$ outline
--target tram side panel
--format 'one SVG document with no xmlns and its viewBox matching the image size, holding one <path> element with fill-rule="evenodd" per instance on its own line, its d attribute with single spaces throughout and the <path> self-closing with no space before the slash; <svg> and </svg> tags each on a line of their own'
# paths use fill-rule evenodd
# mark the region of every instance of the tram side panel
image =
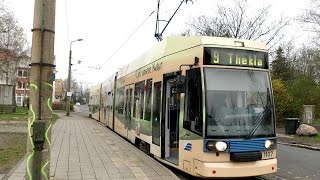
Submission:
<svg viewBox="0 0 320 180">
<path fill-rule="evenodd" d="M 99 121 L 100 113 L 100 102 L 101 104 L 100 95 L 100 84 L 92 87 L 91 86 L 90 92 L 89 109 L 91 118 L 92 118 Z"/>
<path fill-rule="evenodd" d="M 120 135 L 125 137 L 124 134 L 124 125 L 123 121 L 124 117 L 123 112 L 124 114 L 124 87 L 121 87 L 123 84 L 121 83 L 121 79 L 119 80 L 118 78 L 117 82 L 116 95 L 115 110 L 114 127 L 114 131 Z M 120 86 L 121 88 L 119 88 Z"/>
<path fill-rule="evenodd" d="M 115 90 L 116 82 L 116 74 L 114 74 L 111 76 L 102 83 L 101 98 L 102 96 L 103 101 L 101 104 L 101 117 L 103 124 L 104 124 L 109 128 L 113 130 L 114 128 L 114 114 L 115 108 L 114 110 L 115 98 L 115 94 L 116 94 L 114 90 Z"/>
<path fill-rule="evenodd" d="M 151 153 L 161 158 L 161 150 L 160 143 L 154 142 L 153 144 L 152 131 L 152 122 L 158 123 L 160 122 L 164 123 L 160 116 L 155 120 L 151 118 L 153 112 L 147 115 L 146 110 L 147 109 L 154 111 L 152 100 L 153 102 L 154 93 L 153 88 L 155 83 L 160 84 L 162 83 L 164 74 L 169 73 L 173 73 L 179 71 L 180 65 L 186 63 L 193 64 L 195 56 L 202 56 L 200 48 L 192 48 L 161 59 L 150 64 L 145 67 L 139 69 L 134 72 L 123 77 L 118 80 L 116 94 L 115 131 L 121 135 L 127 138 L 134 143 L 137 138 L 149 144 Z M 144 91 L 148 91 L 148 85 L 153 89 L 149 91 L 153 94 L 151 95 L 146 92 L 143 92 L 143 96 L 144 106 L 139 107 L 139 95 L 141 96 L 137 90 L 142 87 Z M 143 108 L 143 114 L 136 111 Z M 160 131 L 160 125 L 153 131 Z M 128 100 L 128 93 L 132 95 Z M 149 97 L 151 103 L 147 104 L 147 103 Z M 160 137 L 156 137 L 153 139 L 160 139 Z M 140 82 L 144 85 L 139 86 Z M 161 105 L 157 108 L 163 107 Z M 150 74 L 150 68 L 152 71 Z"/>
</svg>

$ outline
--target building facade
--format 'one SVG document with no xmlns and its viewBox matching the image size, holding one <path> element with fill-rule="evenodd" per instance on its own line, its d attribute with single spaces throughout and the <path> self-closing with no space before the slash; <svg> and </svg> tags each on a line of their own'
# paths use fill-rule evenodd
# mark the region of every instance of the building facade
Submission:
<svg viewBox="0 0 320 180">
<path fill-rule="evenodd" d="M 30 68 L 28 67 L 19 66 L 21 67 L 17 67 L 16 88 L 15 92 L 16 94 L 16 105 L 18 106 L 22 106 L 26 105 L 27 102 L 29 97 L 30 92 L 29 87 L 29 80 Z"/>
<path fill-rule="evenodd" d="M 30 69 L 29 65 L 31 62 L 31 58 L 27 56 L 21 57 L 18 58 L 13 55 L 13 53 L 9 53 L 4 50 L 0 50 L 0 84 L 3 86 L 13 86 L 14 88 L 14 93 L 13 91 L 15 101 L 15 105 L 20 106 L 21 106 L 25 105 L 29 96 L 29 81 Z"/>
<path fill-rule="evenodd" d="M 59 79 L 55 79 L 57 80 L 53 81 L 53 99 L 52 97 L 53 103 L 59 103 L 63 101 L 64 95 L 65 94 L 63 86 L 63 80 Z"/>
</svg>

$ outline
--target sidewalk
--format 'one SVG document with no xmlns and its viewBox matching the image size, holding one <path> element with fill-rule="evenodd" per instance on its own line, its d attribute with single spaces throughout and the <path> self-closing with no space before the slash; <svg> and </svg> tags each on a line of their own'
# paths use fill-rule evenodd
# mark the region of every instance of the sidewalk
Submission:
<svg viewBox="0 0 320 180">
<path fill-rule="evenodd" d="M 50 179 L 102 179 L 106 180 L 111 179 L 164 179 L 168 180 L 173 179 L 179 179 L 172 172 L 152 158 L 148 156 L 128 142 L 107 128 L 103 126 L 96 121 L 95 120 L 78 116 L 77 113 L 72 113 L 70 117 L 68 117 L 63 114 L 59 114 L 60 118 L 55 124 L 52 131 L 52 144 L 50 168 Z M 26 165 L 24 160 L 14 171 L 9 178 L 11 180 L 20 180 L 24 179 Z"/>
<path fill-rule="evenodd" d="M 319 150 L 320 152 L 320 142 L 316 142 L 308 141 L 307 138 L 303 138 L 298 136 L 299 135 L 294 134 L 294 135 L 285 134 L 285 128 L 281 127 L 283 128 L 278 128 L 276 129 L 277 137 L 277 142 L 280 144 L 288 145 L 293 146 L 304 148 L 306 148 L 314 150 Z M 319 129 L 318 130 L 319 132 Z"/>
</svg>

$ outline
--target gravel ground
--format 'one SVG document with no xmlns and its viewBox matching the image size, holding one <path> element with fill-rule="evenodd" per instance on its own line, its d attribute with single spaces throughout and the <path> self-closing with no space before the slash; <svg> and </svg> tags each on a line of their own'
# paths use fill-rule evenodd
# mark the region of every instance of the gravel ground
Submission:
<svg viewBox="0 0 320 180">
<path fill-rule="evenodd" d="M 8 121 L 4 122 L 0 122 L 0 132 L 17 132 L 26 133 L 27 131 L 27 122 L 15 121 Z"/>
<path fill-rule="evenodd" d="M 27 122 L 17 121 L 0 121 L 0 133 L 27 133 Z M 11 138 L 6 134 L 0 134 L 0 142 L 1 142 L 0 146 L 0 150 L 3 150 L 7 148 L 8 147 L 3 147 L 1 146 L 8 143 L 8 141 L 12 141 L 12 136 Z M 5 165 L 3 168 L 1 164 L 0 168 L 0 179 L 4 179 L 2 178 L 6 175 L 1 173 L 7 173 L 8 170 L 12 168 L 6 169 L 8 168 L 7 166 L 9 165 Z M 12 162 L 12 167 L 14 166 L 16 162 Z M 9 166 L 11 167 L 10 164 Z"/>
</svg>

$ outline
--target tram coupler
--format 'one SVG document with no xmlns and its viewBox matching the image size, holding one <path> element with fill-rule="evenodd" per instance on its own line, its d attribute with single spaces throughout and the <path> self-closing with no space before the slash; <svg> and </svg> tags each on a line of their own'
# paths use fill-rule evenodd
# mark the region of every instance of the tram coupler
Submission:
<svg viewBox="0 0 320 180">
<path fill-rule="evenodd" d="M 35 120 L 32 125 L 33 129 L 33 133 L 32 138 L 34 146 L 34 150 L 37 151 L 41 151 L 43 150 L 43 146 L 45 141 L 45 121 L 43 120 Z"/>
</svg>

